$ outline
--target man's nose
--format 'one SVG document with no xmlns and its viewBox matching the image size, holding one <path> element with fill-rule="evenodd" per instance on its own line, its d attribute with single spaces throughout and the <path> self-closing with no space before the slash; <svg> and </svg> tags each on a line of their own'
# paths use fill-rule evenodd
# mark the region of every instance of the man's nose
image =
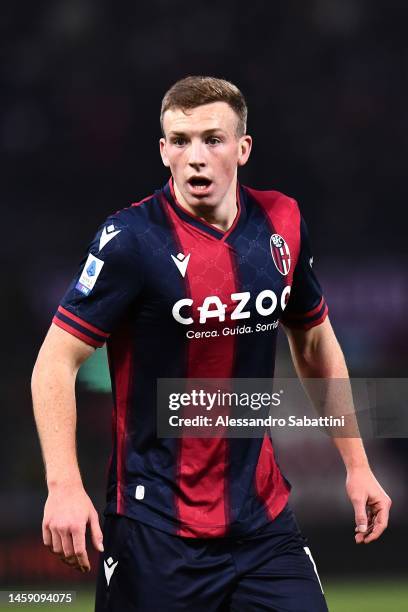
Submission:
<svg viewBox="0 0 408 612">
<path fill-rule="evenodd" d="M 206 165 L 204 146 L 201 142 L 193 141 L 189 149 L 189 156 L 188 161 L 189 165 L 196 169 L 201 168 Z"/>
</svg>

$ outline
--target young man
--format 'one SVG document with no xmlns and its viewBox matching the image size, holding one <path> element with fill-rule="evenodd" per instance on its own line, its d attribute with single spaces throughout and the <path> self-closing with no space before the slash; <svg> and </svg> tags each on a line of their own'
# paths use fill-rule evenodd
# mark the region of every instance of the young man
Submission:
<svg viewBox="0 0 408 612">
<path fill-rule="evenodd" d="M 89 522 L 94 547 L 102 552 L 96 600 L 96 611 L 263 610 L 319 612 L 327 609 L 315 565 L 287 502 L 290 488 L 275 460 L 270 431 L 261 439 L 158 439 L 156 433 L 156 387 L 158 378 L 269 378 L 273 376 L 277 330 L 274 324 L 255 334 L 256 324 L 280 320 L 286 331 L 297 372 L 301 378 L 348 378 L 344 359 L 327 317 L 327 307 L 312 267 L 306 227 L 294 200 L 276 191 L 259 192 L 237 183 L 237 169 L 248 161 L 253 140 L 246 133 L 247 108 L 241 92 L 230 82 L 209 77 L 189 77 L 174 84 L 162 101 L 160 153 L 172 176 L 167 185 L 146 199 L 113 215 L 100 227 L 76 276 L 61 303 L 40 352 L 33 375 L 34 410 L 46 467 L 48 493 L 43 522 L 43 543 L 66 563 L 87 572 L 90 568 L 85 545 L 85 530 Z M 100 529 L 97 512 L 83 487 L 75 450 L 75 378 L 80 365 L 107 340 L 114 398 L 114 448 L 110 467 L 104 536 Z M 390 501 L 371 471 L 360 439 L 334 439 L 347 469 L 346 489 L 355 510 L 356 543 L 368 543 L 378 538 L 387 526 Z M 223 327 L 235 328 L 243 318 L 250 323 L 247 334 L 222 334 Z"/>
</svg>

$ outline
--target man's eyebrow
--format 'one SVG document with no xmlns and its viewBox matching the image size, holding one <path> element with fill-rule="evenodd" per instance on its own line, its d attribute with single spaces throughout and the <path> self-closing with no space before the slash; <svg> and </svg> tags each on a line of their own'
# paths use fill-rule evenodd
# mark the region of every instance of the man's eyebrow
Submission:
<svg viewBox="0 0 408 612">
<path fill-rule="evenodd" d="M 225 132 L 222 128 L 218 127 L 216 128 L 210 128 L 200 133 L 205 136 L 210 135 L 216 133 L 225 133 Z M 176 137 L 184 137 L 189 135 L 189 133 L 181 131 L 173 130 L 169 131 L 169 136 Z"/>
<path fill-rule="evenodd" d="M 215 127 L 217 128 L 212 128 L 204 131 L 203 134 L 205 135 L 209 135 L 215 133 L 225 133 L 225 129 L 224 131 L 221 127 Z"/>
<path fill-rule="evenodd" d="M 172 130 L 169 132 L 169 136 L 186 136 L 186 133 L 181 131 L 176 131 Z"/>
</svg>

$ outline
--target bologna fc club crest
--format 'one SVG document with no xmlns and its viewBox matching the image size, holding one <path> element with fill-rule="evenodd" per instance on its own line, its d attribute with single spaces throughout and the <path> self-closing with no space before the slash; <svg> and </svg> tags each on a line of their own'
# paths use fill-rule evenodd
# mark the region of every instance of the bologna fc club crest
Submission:
<svg viewBox="0 0 408 612">
<path fill-rule="evenodd" d="M 282 236 L 278 234 L 273 234 L 270 239 L 270 245 L 272 257 L 276 267 L 281 274 L 285 276 L 289 273 L 291 262 L 290 253 L 288 245 Z"/>
</svg>

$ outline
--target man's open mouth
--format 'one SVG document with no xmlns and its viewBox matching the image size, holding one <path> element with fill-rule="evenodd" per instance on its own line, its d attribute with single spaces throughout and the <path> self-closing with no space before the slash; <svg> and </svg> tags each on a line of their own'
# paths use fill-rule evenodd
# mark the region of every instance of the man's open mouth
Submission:
<svg viewBox="0 0 408 612">
<path fill-rule="evenodd" d="M 213 182 L 209 179 L 205 177 L 200 177 L 196 176 L 198 177 L 192 177 L 188 180 L 188 184 L 196 191 L 204 191 L 208 189 L 212 183 Z"/>
</svg>

